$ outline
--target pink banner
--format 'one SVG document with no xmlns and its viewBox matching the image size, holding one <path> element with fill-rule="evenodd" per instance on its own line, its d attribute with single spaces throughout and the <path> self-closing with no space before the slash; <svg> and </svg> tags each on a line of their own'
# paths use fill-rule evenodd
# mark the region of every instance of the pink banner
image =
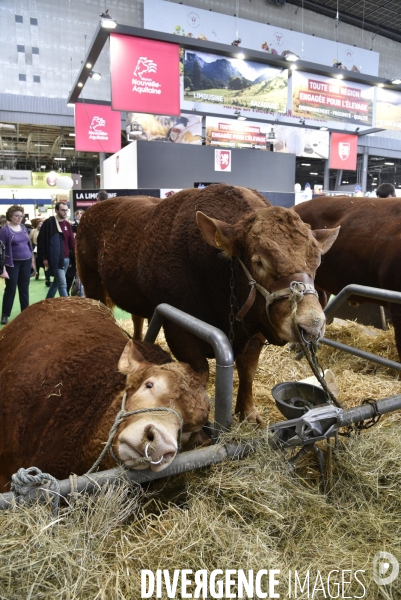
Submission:
<svg viewBox="0 0 401 600">
<path fill-rule="evenodd" d="M 111 83 L 112 109 L 168 115 L 180 115 L 180 88 L 179 45 L 117 34 L 110 35 Z"/>
<path fill-rule="evenodd" d="M 88 151 L 114 153 L 121 149 L 121 116 L 119 112 L 112 110 L 110 106 L 106 105 L 101 105 L 81 103 L 75 103 L 75 147 L 77 151 Z"/>
</svg>

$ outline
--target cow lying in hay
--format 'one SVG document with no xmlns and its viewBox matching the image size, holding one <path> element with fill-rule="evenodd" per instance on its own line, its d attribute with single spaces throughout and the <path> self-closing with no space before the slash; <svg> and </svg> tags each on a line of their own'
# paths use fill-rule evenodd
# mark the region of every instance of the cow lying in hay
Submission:
<svg viewBox="0 0 401 600">
<path fill-rule="evenodd" d="M 58 478 L 68 477 L 71 472 L 82 474 L 90 468 L 101 453 L 126 393 L 126 411 L 151 409 L 125 418 L 117 429 L 113 444 L 114 454 L 129 468 L 141 469 L 149 467 L 157 471 L 166 468 L 176 456 L 182 426 L 182 442 L 187 441 L 192 432 L 200 430 L 207 420 L 209 403 L 205 390 L 205 381 L 187 365 L 173 362 L 170 356 L 158 346 L 143 342 L 133 342 L 117 325 L 107 308 L 92 300 L 75 298 L 57 298 L 32 305 L 1 331 L 0 346 L 0 493 L 4 492 L 12 474 L 22 467 L 36 466 Z M 102 463 L 103 469 L 116 466 L 115 461 L 108 456 Z"/>
<path fill-rule="evenodd" d="M 399 266 L 400 257 L 401 211 L 401 200 L 397 198 L 366 198 L 343 196 L 339 197 L 320 197 L 296 206 L 295 210 L 304 221 L 314 227 L 329 228 L 341 226 L 340 233 L 334 249 L 325 256 L 317 273 L 316 280 L 322 305 L 327 305 L 327 294 L 338 294 L 346 285 L 355 284 L 378 288 L 401 291 L 401 274 Z M 350 303 L 363 302 L 380 303 L 389 308 L 393 323 L 398 354 L 401 360 L 401 305 L 376 301 L 351 295 Z"/>
<path fill-rule="evenodd" d="M 330 248 L 338 233 L 337 229 L 312 231 L 292 210 L 270 206 L 262 195 L 249 189 L 218 184 L 202 189 L 184 190 L 158 203 L 130 198 L 109 199 L 90 208 L 82 217 L 77 236 L 77 261 L 79 273 L 87 297 L 99 300 L 111 307 L 116 305 L 136 316 L 150 318 L 158 304 L 166 302 L 224 331 L 232 339 L 239 379 L 239 388 L 236 407 L 241 419 L 262 422 L 253 402 L 252 383 L 262 345 L 248 342 L 259 333 L 274 345 L 298 340 L 295 328 L 299 327 L 307 340 L 317 339 L 324 334 L 325 318 L 313 287 L 315 272 L 320 263 L 320 256 Z M 210 345 L 170 322 L 166 322 L 164 328 L 168 345 L 178 360 L 185 360 L 199 373 L 208 373 L 207 357 L 213 357 Z M 291 318 L 290 286 L 293 281 L 301 282 L 297 288 L 301 292 L 295 318 Z M 275 300 L 269 308 L 266 301 Z M 253 280 L 257 281 L 257 294 Z"/>
</svg>

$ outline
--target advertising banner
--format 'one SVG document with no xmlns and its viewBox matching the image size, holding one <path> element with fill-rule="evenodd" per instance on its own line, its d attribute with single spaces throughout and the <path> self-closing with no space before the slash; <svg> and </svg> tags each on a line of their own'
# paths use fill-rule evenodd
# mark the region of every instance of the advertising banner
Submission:
<svg viewBox="0 0 401 600">
<path fill-rule="evenodd" d="M 242 109 L 265 113 L 287 113 L 287 96 L 288 70 L 284 70 L 258 63 L 194 51 L 184 51 L 184 101 L 192 102 L 194 107 L 203 110 L 215 111 L 216 105 L 225 108 L 241 110 Z"/>
<path fill-rule="evenodd" d="M 127 141 L 143 140 L 154 141 L 163 141 L 176 143 L 195 144 L 202 145 L 202 117 L 191 113 L 183 113 L 178 117 L 164 116 L 141 113 L 127 113 L 126 122 Z"/>
<path fill-rule="evenodd" d="M 328 131 L 324 131 L 302 127 L 297 127 L 273 124 L 271 128 L 275 136 L 275 140 L 270 140 L 274 145 L 274 151 L 295 154 L 296 156 L 308 158 L 322 158 L 327 159 L 329 156 L 329 139 L 330 135 Z"/>
<path fill-rule="evenodd" d="M 50 172 L 32 172 L 32 187 L 36 189 L 81 189 L 81 180 L 82 176 L 78 174 L 59 172 L 52 171 Z"/>
<path fill-rule="evenodd" d="M 221 150 L 215 149 L 215 171 L 222 171 L 231 172 L 231 150 Z"/>
<path fill-rule="evenodd" d="M 375 127 L 380 128 L 401 131 L 401 93 L 395 91 L 382 88 L 376 88 L 376 112 Z"/>
<path fill-rule="evenodd" d="M 120 113 L 112 110 L 110 106 L 84 103 L 75 103 L 75 147 L 77 151 L 88 151 L 113 153 L 121 149 L 121 118 Z"/>
<path fill-rule="evenodd" d="M 367 74 L 378 76 L 379 72 L 379 53 L 333 40 L 323 39 L 316 36 L 286 29 L 269 24 L 249 20 L 209 10 L 193 7 L 183 4 L 161 0 L 144 0 L 144 27 L 148 29 L 231 45 L 238 31 L 241 41 L 241 47 L 261 51 L 272 54 L 285 56 L 289 51 L 296 53 L 303 60 L 330 66 L 340 62 L 344 70 L 360 72 Z"/>
<path fill-rule="evenodd" d="M 357 135 L 337 133 L 331 133 L 330 152 L 330 168 L 335 169 L 356 170 L 358 137 Z"/>
<path fill-rule="evenodd" d="M 110 34 L 111 87 L 112 109 L 118 110 L 175 115 L 180 116 L 180 78 L 179 45 L 116 34 Z"/>
<path fill-rule="evenodd" d="M 7 170 L 0 170 L 0 186 L 7 187 L 30 186 L 32 185 L 31 171 Z"/>
<path fill-rule="evenodd" d="M 336 122 L 346 122 L 364 125 L 372 125 L 374 87 L 354 82 L 346 82 L 338 79 L 296 71 L 292 74 L 292 114 L 297 117 L 323 119 Z"/>
<path fill-rule="evenodd" d="M 268 132 L 271 128 L 269 124 L 241 121 L 216 117 L 206 117 L 206 145 L 215 145 L 236 148 L 258 148 L 263 150 L 270 149 L 270 143 L 266 149 Z"/>
</svg>

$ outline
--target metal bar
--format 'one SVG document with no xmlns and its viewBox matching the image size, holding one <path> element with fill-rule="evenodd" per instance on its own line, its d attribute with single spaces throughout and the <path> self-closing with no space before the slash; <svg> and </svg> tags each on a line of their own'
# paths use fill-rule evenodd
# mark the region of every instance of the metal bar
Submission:
<svg viewBox="0 0 401 600">
<path fill-rule="evenodd" d="M 325 338 L 321 338 L 318 342 L 342 351 L 352 354 L 360 358 L 365 359 L 383 366 L 400 371 L 401 371 L 401 363 L 386 359 L 377 355 L 360 350 L 351 346 L 346 345 L 339 342 L 335 341 Z"/>
<path fill-rule="evenodd" d="M 145 337 L 145 341 L 154 342 L 165 318 L 181 326 L 186 330 L 209 343 L 213 348 L 216 360 L 215 397 L 215 438 L 221 431 L 226 431 L 230 428 L 232 417 L 232 397 L 234 361 L 232 347 L 227 337 L 221 330 L 202 321 L 182 311 L 167 304 L 160 304 L 156 308 Z"/>
<path fill-rule="evenodd" d="M 332 301 L 330 301 L 324 310 L 327 319 L 331 318 L 339 307 L 351 296 L 358 296 L 381 300 L 401 304 L 401 292 L 372 287 L 364 286 L 355 284 L 351 284 L 342 289 L 335 297 Z"/>
<path fill-rule="evenodd" d="M 233 442 L 222 446 L 212 446 L 182 453 L 176 457 L 171 465 L 162 471 L 154 472 L 148 469 L 139 471 L 117 468 L 92 474 L 77 477 L 76 483 L 78 492 L 92 492 L 106 484 L 118 483 L 123 477 L 134 483 L 141 484 L 196 469 L 220 463 L 227 459 L 234 460 L 240 460 L 255 450 L 255 444 L 248 443 L 244 444 Z M 0 509 L 10 508 L 15 499 L 14 494 L 10 493 L 0 494 Z M 65 498 L 71 493 L 71 484 L 69 479 L 59 481 L 60 495 Z M 28 496 L 32 498 L 39 497 L 48 498 L 49 492 L 35 488 Z"/>
<path fill-rule="evenodd" d="M 370 419 L 375 416 L 375 412 L 374 407 L 370 404 L 367 403 L 347 410 L 338 416 L 338 425 L 341 427 L 360 422 Z M 401 409 L 401 395 L 399 394 L 377 401 L 377 406 L 379 414 L 386 414 Z"/>
</svg>

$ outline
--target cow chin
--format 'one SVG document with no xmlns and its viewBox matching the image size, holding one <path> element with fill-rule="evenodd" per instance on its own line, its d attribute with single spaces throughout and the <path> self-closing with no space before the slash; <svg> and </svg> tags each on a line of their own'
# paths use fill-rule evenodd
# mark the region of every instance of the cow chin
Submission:
<svg viewBox="0 0 401 600">
<path fill-rule="evenodd" d="M 153 471 L 161 471 L 170 465 L 177 453 L 178 449 L 178 436 L 179 426 L 176 418 L 169 420 L 165 419 L 159 423 L 157 419 L 141 418 L 130 423 L 122 429 L 118 437 L 117 446 L 117 455 L 127 468 L 131 469 L 140 470 L 149 468 Z"/>
<path fill-rule="evenodd" d="M 298 327 L 303 337 L 306 342 L 317 341 L 324 335 L 326 324 L 325 316 L 317 299 L 313 295 L 309 298 L 304 298 L 298 305 L 295 318 L 295 325 L 291 315 L 288 304 L 285 306 L 278 306 L 276 311 L 272 313 L 272 318 L 276 331 L 280 338 L 287 342 L 299 342 L 299 334 L 294 327 Z"/>
</svg>

